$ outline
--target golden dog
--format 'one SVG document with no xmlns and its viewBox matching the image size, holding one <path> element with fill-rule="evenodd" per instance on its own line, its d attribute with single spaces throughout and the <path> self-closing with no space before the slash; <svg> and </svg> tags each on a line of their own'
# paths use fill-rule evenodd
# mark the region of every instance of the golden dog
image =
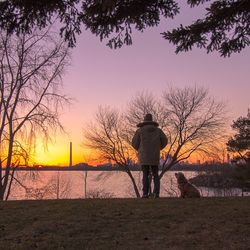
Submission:
<svg viewBox="0 0 250 250">
<path fill-rule="evenodd" d="M 175 176 L 177 180 L 178 185 L 178 189 L 179 187 L 181 193 L 180 197 L 183 198 L 192 198 L 196 197 L 197 198 L 201 197 L 199 190 L 193 185 L 188 181 L 182 172 L 177 172 L 179 173 L 175 173 Z"/>
</svg>

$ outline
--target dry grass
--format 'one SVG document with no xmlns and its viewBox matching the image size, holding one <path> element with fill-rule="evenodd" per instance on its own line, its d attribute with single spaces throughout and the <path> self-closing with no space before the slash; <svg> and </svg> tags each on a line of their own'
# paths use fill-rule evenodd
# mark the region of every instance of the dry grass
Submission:
<svg viewBox="0 0 250 250">
<path fill-rule="evenodd" d="M 241 198 L 216 198 L 186 199 L 168 198 L 152 200 L 130 199 L 82 200 L 20 201 L 0 202 L 0 249 L 22 249 L 26 250 L 33 249 L 55 250 L 60 249 L 157 249 L 193 249 L 209 249 L 214 250 L 220 249 L 231 250 L 250 249 L 250 197 L 245 197 Z"/>
</svg>

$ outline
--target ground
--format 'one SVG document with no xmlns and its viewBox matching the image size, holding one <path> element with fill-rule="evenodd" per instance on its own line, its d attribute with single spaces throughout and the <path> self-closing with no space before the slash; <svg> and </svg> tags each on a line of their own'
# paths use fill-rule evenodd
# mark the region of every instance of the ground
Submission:
<svg viewBox="0 0 250 250">
<path fill-rule="evenodd" d="M 55 250 L 60 249 L 150 249 L 196 250 L 209 249 L 242 250 L 250 249 L 250 197 L 240 197 L 236 198 L 212 198 L 190 199 L 167 198 L 153 199 L 114 199 L 64 200 L 36 201 L 16 201 L 0 202 L 0 249 L 22 249 L 26 250 L 33 249 Z"/>
</svg>

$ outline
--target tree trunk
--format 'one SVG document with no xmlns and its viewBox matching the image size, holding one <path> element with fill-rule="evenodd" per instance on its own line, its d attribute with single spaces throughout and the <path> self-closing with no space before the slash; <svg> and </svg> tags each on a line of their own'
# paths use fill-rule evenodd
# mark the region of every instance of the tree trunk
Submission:
<svg viewBox="0 0 250 250">
<path fill-rule="evenodd" d="M 5 174 L 3 181 L 2 188 L 3 198 L 4 196 L 8 185 L 10 173 L 11 168 L 12 156 L 13 152 L 13 148 L 14 138 L 12 134 L 12 128 L 10 128 L 10 132 L 11 136 L 10 135 L 10 140 L 8 148 L 8 153 L 6 167 L 4 175 Z"/>
<path fill-rule="evenodd" d="M 86 170 L 84 173 L 84 194 L 85 200 L 87 197 L 87 179 L 88 173 Z"/>
<path fill-rule="evenodd" d="M 8 189 L 6 195 L 5 200 L 8 200 L 11 190 L 12 183 L 14 178 L 15 170 L 14 168 L 12 171 L 12 174 L 10 174 L 11 176 L 11 180 L 10 180 Z"/>
<path fill-rule="evenodd" d="M 130 178 L 132 182 L 135 193 L 137 198 L 140 198 L 140 194 L 137 186 L 134 178 L 130 171 L 127 171 L 127 173 Z"/>
<path fill-rule="evenodd" d="M 177 162 L 175 161 L 171 161 L 168 166 L 165 167 L 160 174 L 159 177 L 161 179 L 165 173 L 171 169 L 173 165 L 174 166 Z"/>
<path fill-rule="evenodd" d="M 2 170 L 3 172 L 2 166 L 2 162 L 0 158 L 0 200 L 3 200 L 2 189 L 3 189 L 2 182 Z"/>
<path fill-rule="evenodd" d="M 0 201 L 3 201 L 4 199 L 4 194 L 2 184 L 0 187 Z"/>
<path fill-rule="evenodd" d="M 59 177 L 60 179 L 60 174 L 58 170 L 57 174 L 56 185 L 56 199 L 59 199 L 60 197 L 60 182 Z"/>
<path fill-rule="evenodd" d="M 8 181 L 6 181 L 6 177 L 8 180 L 9 172 L 6 173 L 6 169 L 3 177 L 2 176 L 0 191 L 0 200 L 4 200 L 4 199 L 6 192 Z M 8 176 L 5 175 L 8 174 Z"/>
</svg>

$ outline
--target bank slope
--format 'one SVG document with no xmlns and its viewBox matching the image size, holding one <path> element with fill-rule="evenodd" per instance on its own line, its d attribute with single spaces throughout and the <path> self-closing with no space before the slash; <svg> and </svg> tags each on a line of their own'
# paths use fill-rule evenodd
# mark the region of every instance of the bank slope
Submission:
<svg viewBox="0 0 250 250">
<path fill-rule="evenodd" d="M 46 250 L 63 249 L 185 249 L 224 249 L 228 250 L 243 249 L 250 249 L 250 197 L 239 197 L 237 198 L 213 198 L 191 199 L 166 198 L 158 199 L 109 199 L 97 200 L 93 199 L 85 200 L 59 200 L 37 201 L 18 201 L 0 202 L 0 249 L 42 249 Z"/>
</svg>

